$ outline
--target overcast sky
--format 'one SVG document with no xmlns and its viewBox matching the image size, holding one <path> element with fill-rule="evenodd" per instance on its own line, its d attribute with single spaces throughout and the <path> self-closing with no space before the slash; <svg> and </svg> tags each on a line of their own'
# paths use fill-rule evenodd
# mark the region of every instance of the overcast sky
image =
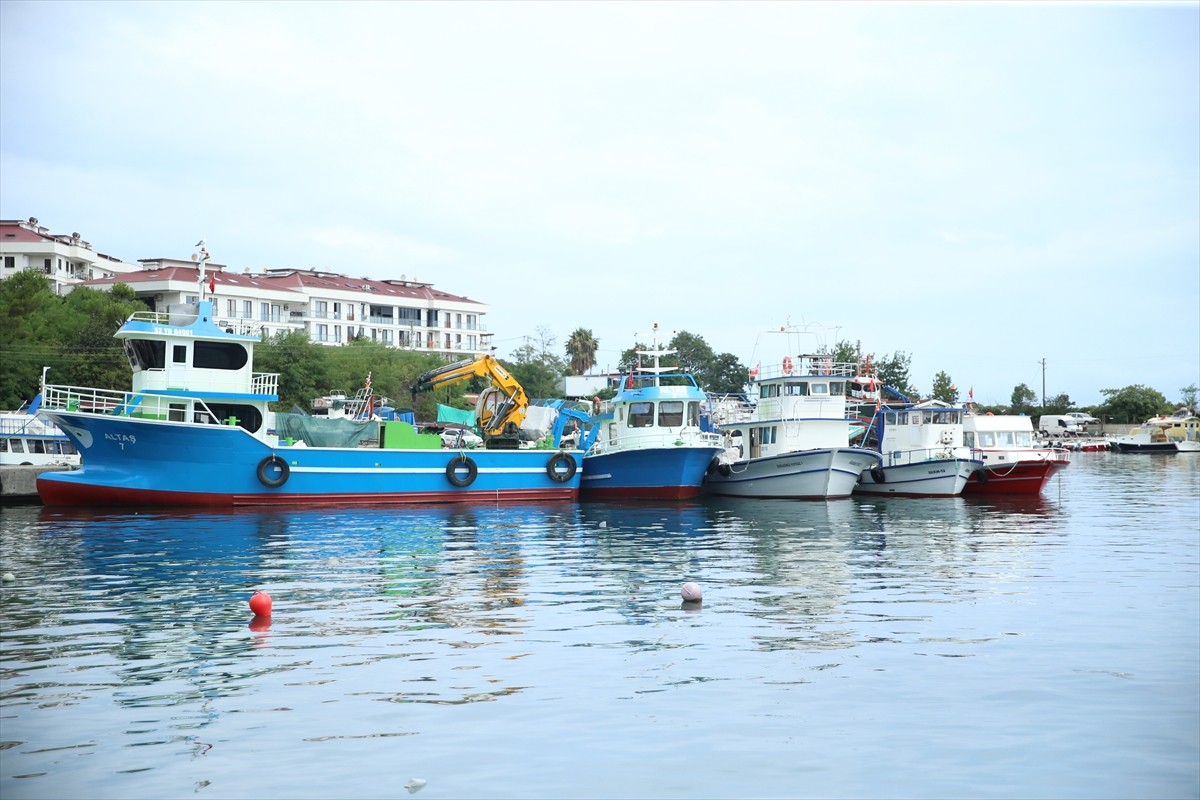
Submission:
<svg viewBox="0 0 1200 800">
<path fill-rule="evenodd" d="M 1200 380 L 1200 4 L 995 4 L 631 2 L 117 3 L 0 0 L 0 218 L 36 217 L 54 233 L 80 232 L 99 251 L 124 259 L 188 257 L 203 236 L 215 261 L 233 268 L 316 267 L 369 278 L 416 278 L 491 305 L 486 321 L 502 357 L 544 329 L 563 345 L 576 327 L 589 328 L 600 342 L 598 365 L 609 366 L 653 325 L 694 333 L 749 365 L 775 356 L 759 334 L 791 323 L 813 332 L 804 350 L 846 339 L 881 357 L 906 352 L 916 388 L 928 393 L 939 370 L 982 403 L 1007 403 L 1018 383 L 1088 406 L 1103 400 L 1099 390 L 1143 383 L 1177 402 L 1182 388 Z"/>
</svg>

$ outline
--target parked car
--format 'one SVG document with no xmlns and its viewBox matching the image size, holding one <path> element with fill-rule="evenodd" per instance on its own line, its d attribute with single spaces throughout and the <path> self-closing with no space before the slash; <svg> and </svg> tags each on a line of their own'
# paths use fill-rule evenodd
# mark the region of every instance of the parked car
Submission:
<svg viewBox="0 0 1200 800">
<path fill-rule="evenodd" d="M 1072 412 L 1065 415 L 1069 419 L 1074 420 L 1075 424 L 1080 426 L 1097 423 L 1101 422 L 1098 418 L 1082 412 Z"/>
<path fill-rule="evenodd" d="M 464 428 L 447 428 L 440 435 L 443 447 L 454 449 L 475 449 L 483 446 L 483 439 L 472 431 Z"/>
</svg>

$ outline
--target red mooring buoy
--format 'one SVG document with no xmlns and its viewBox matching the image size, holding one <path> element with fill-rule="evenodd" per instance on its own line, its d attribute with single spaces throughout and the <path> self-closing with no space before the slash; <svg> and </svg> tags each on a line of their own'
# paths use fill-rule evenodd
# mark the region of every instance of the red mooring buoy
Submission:
<svg viewBox="0 0 1200 800">
<path fill-rule="evenodd" d="M 272 599 L 268 593 L 261 591 L 255 591 L 249 599 L 249 606 L 251 610 L 256 616 L 270 617 L 272 609 Z"/>
</svg>

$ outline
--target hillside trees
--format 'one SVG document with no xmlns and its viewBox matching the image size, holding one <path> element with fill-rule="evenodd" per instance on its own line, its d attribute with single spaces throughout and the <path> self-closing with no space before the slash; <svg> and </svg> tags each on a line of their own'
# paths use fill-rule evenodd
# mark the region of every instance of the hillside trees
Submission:
<svg viewBox="0 0 1200 800">
<path fill-rule="evenodd" d="M 1173 407 L 1159 391 L 1137 384 L 1118 389 L 1102 389 L 1100 393 L 1106 397 L 1100 407 L 1103 417 L 1118 423 L 1140 423 L 1153 416 L 1170 412 Z"/>
</svg>

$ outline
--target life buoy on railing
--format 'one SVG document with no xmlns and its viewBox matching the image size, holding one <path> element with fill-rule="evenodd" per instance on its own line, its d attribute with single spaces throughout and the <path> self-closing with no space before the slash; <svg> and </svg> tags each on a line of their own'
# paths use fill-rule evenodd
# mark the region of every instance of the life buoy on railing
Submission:
<svg viewBox="0 0 1200 800">
<path fill-rule="evenodd" d="M 286 483 L 290 474 L 290 469 L 288 463 L 278 455 L 272 454 L 259 462 L 257 469 L 257 476 L 260 483 L 269 488 L 278 488 Z"/>
<path fill-rule="evenodd" d="M 826 376 L 832 374 L 832 361 L 828 358 L 824 358 L 821 363 L 821 374 Z"/>
<path fill-rule="evenodd" d="M 446 467 L 446 477 L 452 485 L 462 488 L 470 485 L 477 478 L 478 468 L 474 460 L 464 454 L 460 454 L 449 461 Z M 460 469 L 466 469 L 465 475 L 460 475 Z"/>
<path fill-rule="evenodd" d="M 782 367 L 784 375 L 791 375 L 793 371 L 793 362 L 791 356 L 785 356 L 782 363 Z"/>
<path fill-rule="evenodd" d="M 548 460 L 546 467 L 547 474 L 552 481 L 563 483 L 570 481 L 576 475 L 577 467 L 575 459 L 570 453 L 559 451 Z"/>
<path fill-rule="evenodd" d="M 633 375 L 629 375 L 625 382 L 625 389 L 633 389 L 635 384 Z"/>
</svg>

